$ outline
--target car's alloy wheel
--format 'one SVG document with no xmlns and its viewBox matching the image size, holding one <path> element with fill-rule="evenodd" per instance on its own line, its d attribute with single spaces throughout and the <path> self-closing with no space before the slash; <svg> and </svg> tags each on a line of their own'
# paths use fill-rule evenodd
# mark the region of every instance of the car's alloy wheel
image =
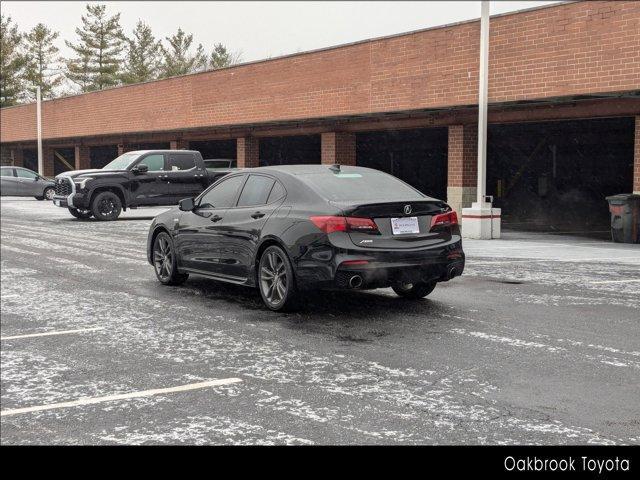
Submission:
<svg viewBox="0 0 640 480">
<path fill-rule="evenodd" d="M 55 189 L 50 187 L 45 189 L 44 194 L 45 199 L 51 201 L 55 195 Z"/>
<path fill-rule="evenodd" d="M 266 306 L 273 310 L 283 310 L 294 306 L 296 292 L 292 267 L 286 255 L 282 249 L 276 246 L 271 246 L 265 250 L 260 260 L 258 276 L 261 295 Z"/>
<path fill-rule="evenodd" d="M 156 238 L 154 242 L 153 253 L 152 259 L 156 275 L 159 281 L 164 284 L 173 285 L 181 284 L 188 278 L 188 274 L 181 274 L 177 272 L 175 254 L 172 241 L 170 237 L 167 233 L 161 232 Z"/>
</svg>

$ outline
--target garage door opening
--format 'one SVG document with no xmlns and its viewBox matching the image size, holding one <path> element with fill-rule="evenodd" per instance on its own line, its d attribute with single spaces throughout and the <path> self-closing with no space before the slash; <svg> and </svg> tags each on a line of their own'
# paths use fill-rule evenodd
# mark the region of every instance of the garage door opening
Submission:
<svg viewBox="0 0 640 480">
<path fill-rule="evenodd" d="M 100 169 L 102 168 L 118 156 L 118 149 L 117 145 L 108 145 L 104 146 L 94 146 L 90 147 L 89 151 L 90 159 L 90 167 L 93 169 Z"/>
<path fill-rule="evenodd" d="M 321 139 L 320 135 L 303 135 L 301 136 L 275 137 L 270 137 L 260 138 L 259 150 L 260 166 L 296 164 L 319 164 L 321 159 Z"/>
<path fill-rule="evenodd" d="M 57 175 L 66 171 L 75 170 L 75 148 L 58 148 L 53 150 L 54 175 Z"/>
<path fill-rule="evenodd" d="M 430 129 L 419 129 L 361 133 L 356 134 L 356 151 L 357 165 L 377 169 L 394 175 L 427 195 L 440 199 L 446 199 L 447 174 L 447 151 L 448 137 L 446 128 L 432 128 Z"/>
<path fill-rule="evenodd" d="M 199 151 L 204 159 L 217 159 L 236 160 L 237 156 L 237 142 L 234 138 L 229 140 L 197 141 L 193 141 L 189 142 L 189 149 Z"/>
<path fill-rule="evenodd" d="M 487 193 L 494 196 L 494 206 L 502 208 L 502 223 L 504 228 L 523 230 L 602 234 L 608 233 L 610 221 L 606 196 L 631 191 L 633 170 L 634 118 L 620 118 L 525 124 L 490 125 L 488 130 Z"/>
<path fill-rule="evenodd" d="M 38 158 L 36 149 L 24 149 L 23 152 L 23 165 L 24 167 L 33 171 L 38 172 Z"/>
</svg>

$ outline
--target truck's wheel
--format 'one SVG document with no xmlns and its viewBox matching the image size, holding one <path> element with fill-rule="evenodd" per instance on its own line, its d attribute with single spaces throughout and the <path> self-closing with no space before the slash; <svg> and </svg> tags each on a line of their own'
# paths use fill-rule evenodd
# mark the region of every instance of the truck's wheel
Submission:
<svg viewBox="0 0 640 480">
<path fill-rule="evenodd" d="M 117 219 L 122 210 L 122 205 L 119 197 L 114 193 L 110 191 L 104 191 L 96 195 L 92 202 L 91 210 L 95 219 L 102 221 L 109 221 Z"/>
<path fill-rule="evenodd" d="M 162 232 L 157 235 L 154 241 L 152 254 L 152 258 L 157 279 L 164 285 L 179 285 L 185 282 L 189 276 L 188 274 L 182 274 L 178 272 L 176 254 L 171 237 L 166 232 Z"/>
<path fill-rule="evenodd" d="M 414 284 L 408 283 L 399 283 L 391 287 L 395 293 L 402 297 L 415 300 L 425 297 L 431 293 L 434 289 L 436 285 L 436 282 L 419 282 Z"/>
<path fill-rule="evenodd" d="M 91 210 L 81 210 L 74 208 L 69 207 L 68 209 L 71 215 L 79 219 L 86 219 L 91 218 L 92 214 Z"/>
</svg>

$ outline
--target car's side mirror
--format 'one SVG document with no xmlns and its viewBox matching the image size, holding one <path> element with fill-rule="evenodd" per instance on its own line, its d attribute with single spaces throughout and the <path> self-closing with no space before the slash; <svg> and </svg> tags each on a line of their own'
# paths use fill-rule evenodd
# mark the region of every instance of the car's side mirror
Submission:
<svg viewBox="0 0 640 480">
<path fill-rule="evenodd" d="M 195 205 L 194 198 L 186 198 L 179 201 L 179 209 L 183 211 L 192 211 L 195 209 Z"/>
<path fill-rule="evenodd" d="M 132 168 L 133 173 L 138 174 L 149 172 L 148 171 L 149 168 L 147 164 L 139 164 Z"/>
</svg>

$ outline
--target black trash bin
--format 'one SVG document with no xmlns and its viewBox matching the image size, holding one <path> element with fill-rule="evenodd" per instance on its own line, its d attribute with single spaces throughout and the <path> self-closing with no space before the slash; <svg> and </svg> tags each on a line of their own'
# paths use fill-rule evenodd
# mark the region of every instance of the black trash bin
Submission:
<svg viewBox="0 0 640 480">
<path fill-rule="evenodd" d="M 611 216 L 611 232 L 613 241 L 619 243 L 640 243 L 640 195 L 636 194 L 619 194 L 613 196 L 605 197 L 609 204 L 609 209 Z"/>
</svg>

